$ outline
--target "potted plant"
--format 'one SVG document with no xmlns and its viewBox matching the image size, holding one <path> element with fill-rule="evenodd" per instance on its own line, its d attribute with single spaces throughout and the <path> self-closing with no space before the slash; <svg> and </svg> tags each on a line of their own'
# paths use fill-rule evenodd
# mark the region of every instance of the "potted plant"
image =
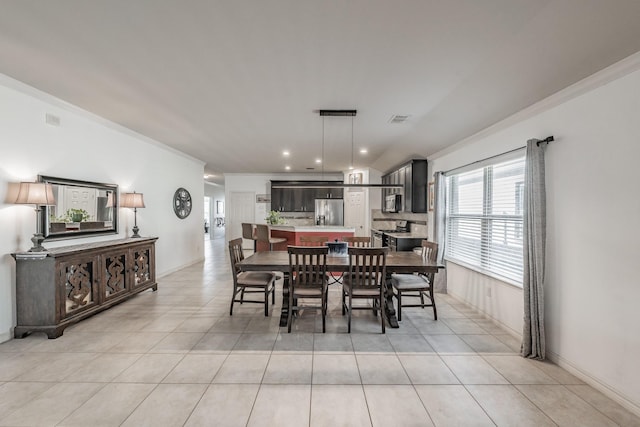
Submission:
<svg viewBox="0 0 640 427">
<path fill-rule="evenodd" d="M 64 216 L 66 222 L 79 222 L 88 221 L 90 217 L 87 211 L 83 209 L 70 208 L 66 212 Z"/>
</svg>

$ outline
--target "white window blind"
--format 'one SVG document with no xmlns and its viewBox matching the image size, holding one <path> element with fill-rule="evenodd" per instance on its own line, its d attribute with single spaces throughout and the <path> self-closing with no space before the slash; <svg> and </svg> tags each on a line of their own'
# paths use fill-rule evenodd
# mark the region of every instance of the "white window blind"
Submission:
<svg viewBox="0 0 640 427">
<path fill-rule="evenodd" d="M 447 228 L 446 259 L 463 264 L 479 271 L 502 278 L 521 285 L 523 266 L 523 248 L 522 235 L 523 219 L 524 157 L 483 167 L 479 169 L 453 174 L 447 177 Z"/>
</svg>

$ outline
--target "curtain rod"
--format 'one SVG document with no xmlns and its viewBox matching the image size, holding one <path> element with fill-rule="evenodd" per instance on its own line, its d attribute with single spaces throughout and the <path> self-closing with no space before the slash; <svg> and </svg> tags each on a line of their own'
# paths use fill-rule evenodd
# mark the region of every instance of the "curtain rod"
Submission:
<svg viewBox="0 0 640 427">
<path fill-rule="evenodd" d="M 488 160 L 506 155 L 526 148 L 526 145 L 525 145 L 499 154 L 482 159 L 451 169 L 442 173 L 449 174 L 455 171 L 478 163 L 485 162 Z M 542 140 L 537 140 L 536 145 L 539 146 L 543 143 L 549 144 L 549 143 L 554 141 L 554 136 L 552 135 Z"/>
</svg>

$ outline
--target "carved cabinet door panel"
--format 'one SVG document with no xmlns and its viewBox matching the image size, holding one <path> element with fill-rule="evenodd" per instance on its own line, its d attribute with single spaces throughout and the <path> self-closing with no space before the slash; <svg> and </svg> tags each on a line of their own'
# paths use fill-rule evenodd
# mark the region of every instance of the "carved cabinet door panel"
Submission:
<svg viewBox="0 0 640 427">
<path fill-rule="evenodd" d="M 80 255 L 62 259 L 57 265 L 58 312 L 60 319 L 68 318 L 81 313 L 95 306 L 99 303 L 98 281 L 98 272 L 99 256 L 84 256 Z"/>
<path fill-rule="evenodd" d="M 129 250 L 123 248 L 122 250 L 107 252 L 101 256 L 101 272 L 102 276 L 100 280 L 100 288 L 101 302 L 126 295 L 129 291 L 130 285 L 130 276 L 127 272 L 130 255 Z"/>
<path fill-rule="evenodd" d="M 155 282 L 155 259 L 154 246 L 150 244 L 132 247 L 130 250 L 131 254 L 131 265 L 130 269 L 131 273 L 131 283 L 132 289 L 144 286 L 152 282 Z"/>
</svg>

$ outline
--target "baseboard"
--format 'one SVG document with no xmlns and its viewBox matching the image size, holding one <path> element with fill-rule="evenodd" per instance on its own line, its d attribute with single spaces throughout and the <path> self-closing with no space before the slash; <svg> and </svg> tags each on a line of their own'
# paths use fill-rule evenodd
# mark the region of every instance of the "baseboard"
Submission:
<svg viewBox="0 0 640 427">
<path fill-rule="evenodd" d="M 576 367 L 568 361 L 557 354 L 547 349 L 546 352 L 547 359 L 566 370 L 573 375 L 586 383 L 634 414 L 640 417 L 640 406 L 631 401 L 617 391 L 586 372 Z"/>
<path fill-rule="evenodd" d="M 200 258 L 188 263 L 163 272 L 156 275 L 158 279 L 166 276 L 175 272 L 193 265 L 204 261 L 205 260 L 204 256 Z"/>
<path fill-rule="evenodd" d="M 461 297 L 448 291 L 447 290 L 446 294 L 455 299 L 462 304 L 464 304 L 474 309 L 486 319 L 491 321 L 498 326 L 504 328 L 506 332 L 513 337 L 522 340 L 522 331 L 517 331 L 513 329 L 507 325 L 501 322 L 476 306 L 472 304 L 465 300 Z"/>
<path fill-rule="evenodd" d="M 6 342 L 12 339 L 13 337 L 13 333 L 12 329 L 14 328 L 9 329 L 11 330 L 5 331 L 0 333 L 0 343 Z"/>
</svg>

